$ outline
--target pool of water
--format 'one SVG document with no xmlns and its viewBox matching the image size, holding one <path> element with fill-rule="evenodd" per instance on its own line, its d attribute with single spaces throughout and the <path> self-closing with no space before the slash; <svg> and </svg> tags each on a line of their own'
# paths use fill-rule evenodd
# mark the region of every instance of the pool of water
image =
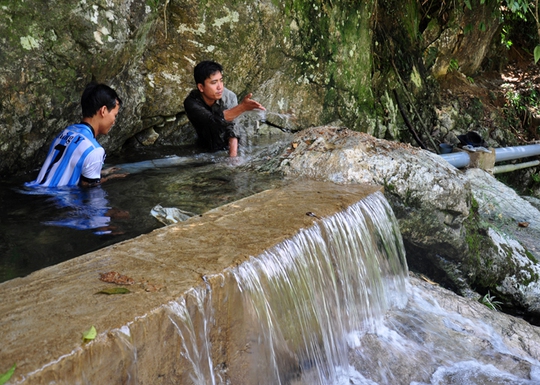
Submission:
<svg viewBox="0 0 540 385">
<path fill-rule="evenodd" d="M 124 178 L 111 180 L 96 188 L 85 191 L 77 189 L 45 194 L 24 189 L 24 182 L 33 180 L 34 174 L 0 182 L 0 283 L 35 271 L 136 236 L 147 233 L 164 225 L 150 213 L 158 203 L 163 207 L 176 208 L 196 214 L 201 214 L 211 209 L 270 188 L 278 187 L 284 183 L 280 175 L 264 173 L 256 171 L 272 153 L 277 153 L 286 143 L 286 137 L 261 139 L 249 146 L 238 159 L 231 160 L 225 153 L 205 154 L 197 153 L 195 149 L 168 147 L 157 150 L 132 150 L 120 156 L 108 157 L 106 166 L 121 165 L 121 169 L 131 173 Z M 147 161 L 151 159 L 158 159 L 157 163 Z"/>
</svg>

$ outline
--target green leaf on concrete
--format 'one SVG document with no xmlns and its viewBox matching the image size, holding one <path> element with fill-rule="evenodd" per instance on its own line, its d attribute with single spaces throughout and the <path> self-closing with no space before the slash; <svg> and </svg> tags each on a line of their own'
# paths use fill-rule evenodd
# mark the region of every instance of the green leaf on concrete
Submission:
<svg viewBox="0 0 540 385">
<path fill-rule="evenodd" d="M 534 58 L 535 64 L 537 63 L 540 58 L 540 45 L 537 45 L 534 50 Z"/>
<path fill-rule="evenodd" d="M 114 288 L 110 288 L 104 289 L 96 293 L 97 294 L 105 294 L 109 295 L 122 294 L 126 294 L 131 292 L 126 288 L 120 287 L 116 287 Z"/>
<path fill-rule="evenodd" d="M 95 339 L 96 335 L 97 337 L 97 332 L 94 326 L 91 326 L 91 328 L 84 332 L 83 333 L 83 342 L 84 342 Z"/>
<path fill-rule="evenodd" d="M 6 383 L 12 376 L 13 375 L 16 368 L 16 364 L 15 364 L 5 373 L 0 375 L 0 385 L 2 385 Z"/>
</svg>

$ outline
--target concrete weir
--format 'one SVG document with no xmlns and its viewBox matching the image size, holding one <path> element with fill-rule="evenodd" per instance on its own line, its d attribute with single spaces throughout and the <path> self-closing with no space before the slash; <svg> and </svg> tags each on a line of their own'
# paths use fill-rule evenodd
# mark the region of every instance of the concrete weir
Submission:
<svg viewBox="0 0 540 385">
<path fill-rule="evenodd" d="M 187 365 L 180 360 L 182 341 L 165 308 L 167 304 L 185 296 L 191 288 L 205 286 L 205 280 L 223 279 L 222 272 L 232 266 L 238 265 L 293 236 L 301 229 L 311 227 L 315 221 L 341 211 L 380 189 L 374 186 L 342 185 L 310 181 L 297 181 L 282 188 L 266 191 L 218 208 L 184 222 L 159 229 L 131 240 L 120 243 L 10 281 L 0 284 L 0 374 L 16 364 L 16 370 L 8 384 L 151 384 L 190 383 Z M 212 349 L 221 348 L 222 362 L 226 362 L 231 371 L 243 365 L 238 360 L 241 342 L 235 341 L 234 334 L 243 332 L 238 321 L 242 316 L 240 299 L 228 297 L 227 284 L 223 281 L 223 290 L 214 290 L 213 296 L 223 298 L 223 308 L 216 310 L 214 316 L 220 327 L 219 336 L 212 336 Z M 126 287 L 131 293 L 119 295 L 95 294 L 105 289 L 119 286 L 100 280 L 100 273 L 117 272 L 133 279 L 134 283 Z M 92 326 L 97 330 L 96 339 L 84 343 L 81 334 Z M 244 383 L 239 377 L 234 383 Z M 188 301 L 188 307 L 197 305 Z"/>
</svg>

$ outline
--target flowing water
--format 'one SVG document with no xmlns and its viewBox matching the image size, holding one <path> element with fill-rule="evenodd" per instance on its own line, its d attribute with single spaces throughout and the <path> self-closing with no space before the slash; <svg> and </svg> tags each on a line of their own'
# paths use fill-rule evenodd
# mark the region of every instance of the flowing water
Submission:
<svg viewBox="0 0 540 385">
<path fill-rule="evenodd" d="M 510 324 L 493 325 L 489 309 L 480 304 L 477 313 L 450 296 L 458 297 L 417 280 L 410 281 L 400 233 L 392 212 L 382 194 L 376 193 L 343 212 L 319 222 L 314 227 L 302 230 L 294 237 L 241 265 L 231 269 L 216 277 L 207 277 L 205 285 L 191 290 L 185 297 L 168 305 L 169 317 L 182 341 L 182 353 L 178 359 L 188 361 L 190 383 L 201 385 L 205 384 L 376 385 L 428 385 L 540 384 L 540 362 L 530 357 L 526 348 L 518 346 Z M 239 314 L 223 321 L 227 306 Z"/>
<path fill-rule="evenodd" d="M 240 265 L 214 276 L 207 276 L 203 285 L 193 288 L 182 297 L 166 305 L 168 327 L 173 328 L 176 339 L 169 337 L 155 357 L 171 355 L 167 349 L 175 344 L 177 367 L 168 383 L 196 384 L 379 385 L 527 385 L 540 384 L 540 363 L 535 358 L 540 350 L 540 331 L 494 313 L 482 305 L 472 306 L 463 299 L 409 276 L 401 236 L 393 213 L 383 195 L 376 193 L 334 216 L 317 221 L 313 227 L 300 230 L 297 235 Z M 155 205 L 179 208 L 196 214 L 282 183 L 278 176 L 249 172 L 250 153 L 232 163 L 224 154 L 196 154 L 171 148 L 156 161 L 157 155 L 139 153 L 116 159 L 130 175 L 106 184 L 85 194 L 68 190 L 58 194 L 30 194 L 21 187 L 28 178 L 3 183 L 0 189 L 1 209 L 0 280 L 6 280 L 154 229 L 163 225 L 149 213 Z M 110 332 L 118 336 L 127 371 L 126 384 L 138 384 L 150 368 L 138 367 L 137 337 L 154 338 L 143 332 L 132 333 L 134 323 Z M 82 369 L 92 379 L 92 367 Z M 250 148 L 257 153 L 257 146 L 250 142 Z M 263 159 L 260 153 L 253 158 Z"/>
<path fill-rule="evenodd" d="M 403 308 L 406 303 L 407 266 L 397 223 L 382 194 L 377 193 L 311 228 L 302 230 L 293 238 L 227 272 L 212 286 L 209 279 L 205 287 L 193 289 L 188 295 L 188 301 L 197 305 L 187 306 L 185 298 L 169 305 L 170 317 L 177 327 L 183 342 L 183 359 L 188 359 L 192 367 L 192 380 L 194 384 L 254 383 L 265 384 L 346 384 L 351 376 L 350 351 L 347 335 L 359 332 L 372 332 L 390 307 Z M 232 301 L 233 296 L 241 296 L 241 308 L 236 310 L 243 316 L 235 321 L 235 329 L 242 331 L 228 340 L 242 339 L 233 344 L 245 347 L 242 357 L 227 363 L 227 370 L 213 363 L 210 345 L 211 328 L 215 327 L 216 311 L 221 305 L 214 301 L 211 294 L 224 286 L 234 286 L 224 301 Z M 238 370 L 243 373 L 230 373 Z"/>
<path fill-rule="evenodd" d="M 261 159 L 266 151 L 278 151 L 286 137 L 263 137 L 256 141 L 250 140 L 239 158 L 232 160 L 224 153 L 202 154 L 191 148 L 164 147 L 157 152 L 143 149 L 135 150 L 107 159 L 108 165 L 120 165 L 120 173 L 129 172 L 128 177 L 112 180 L 94 189 L 60 189 L 54 192 L 24 188 L 24 183 L 33 179 L 36 173 L 0 183 L 0 282 L 25 275 L 42 268 L 56 264 L 94 250 L 146 233 L 163 226 L 150 212 L 158 204 L 164 207 L 181 209 L 195 214 L 201 214 L 211 209 L 273 187 L 278 187 L 282 182 L 279 176 L 250 171 L 249 165 Z"/>
</svg>

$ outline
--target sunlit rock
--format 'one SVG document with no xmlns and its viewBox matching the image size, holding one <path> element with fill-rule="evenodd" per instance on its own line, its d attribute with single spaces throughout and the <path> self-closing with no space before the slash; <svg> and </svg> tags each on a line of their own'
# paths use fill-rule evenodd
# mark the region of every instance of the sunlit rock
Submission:
<svg viewBox="0 0 540 385">
<path fill-rule="evenodd" d="M 316 127 L 297 133 L 290 146 L 281 156 L 279 168 L 288 177 L 305 177 L 345 184 L 364 183 L 382 185 L 396 215 L 407 250 L 408 263 L 412 269 L 428 274 L 445 285 L 466 296 L 480 297 L 474 290 L 491 293 L 506 301 L 506 305 L 516 306 L 532 313 L 539 313 L 538 293 L 540 288 L 538 281 L 540 267 L 537 262 L 538 252 L 531 253 L 537 246 L 540 212 L 529 203 L 484 171 L 472 169 L 465 173 L 455 168 L 437 155 L 408 145 L 377 139 L 369 135 L 335 127 Z M 519 221 L 529 223 L 527 228 L 518 227 Z M 491 226 L 483 224 L 482 219 L 491 222 Z M 517 236 L 521 244 L 513 237 Z"/>
</svg>

